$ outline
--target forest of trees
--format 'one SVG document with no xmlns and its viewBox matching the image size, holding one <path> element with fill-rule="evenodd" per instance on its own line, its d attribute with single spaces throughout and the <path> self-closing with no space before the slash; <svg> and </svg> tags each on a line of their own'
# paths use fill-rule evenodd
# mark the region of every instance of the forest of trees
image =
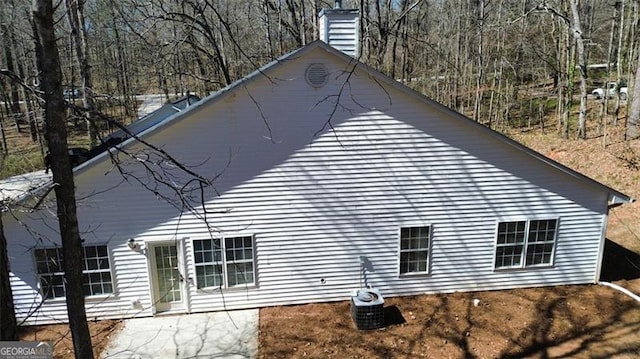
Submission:
<svg viewBox="0 0 640 359">
<path fill-rule="evenodd" d="M 632 0 L 399 0 L 377 1 L 342 1 L 344 8 L 359 8 L 361 15 L 361 61 L 485 125 L 500 129 L 509 126 L 546 126 L 565 137 L 586 137 L 585 121 L 597 121 L 597 135 L 601 135 L 607 123 L 617 124 L 626 112 L 621 110 L 626 104 L 610 98 L 607 112 L 599 102 L 587 107 L 580 95 L 609 81 L 633 83 L 638 45 L 637 41 L 638 1 Z M 145 93 L 184 94 L 188 91 L 203 96 L 229 84 L 283 54 L 317 39 L 317 13 L 334 5 L 332 1 L 272 0 L 247 1 L 201 0 L 164 1 L 160 0 L 66 0 L 54 2 L 56 35 L 61 58 L 64 88 L 71 92 L 80 88 L 84 107 L 109 108 L 109 113 L 127 117 L 135 116 L 135 95 Z M 0 10 L 0 67 L 30 85 L 37 84 L 37 74 L 28 4 L 22 1 L 8 0 Z M 0 76 L 0 99 L 4 104 L 0 113 L 6 122 L 20 112 L 20 131 L 29 131 L 37 141 L 37 103 L 30 92 L 8 76 Z M 90 136 L 94 145 L 97 137 L 95 130 Z M 74 125 L 87 126 L 75 117 Z"/>
</svg>

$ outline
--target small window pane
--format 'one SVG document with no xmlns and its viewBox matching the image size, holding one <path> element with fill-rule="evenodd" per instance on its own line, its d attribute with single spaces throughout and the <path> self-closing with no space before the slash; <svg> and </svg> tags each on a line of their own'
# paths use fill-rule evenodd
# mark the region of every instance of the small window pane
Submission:
<svg viewBox="0 0 640 359">
<path fill-rule="evenodd" d="M 107 251 L 107 247 L 103 245 L 101 246 L 97 246 L 97 249 L 98 257 L 107 257 L 108 255 Z"/>
<path fill-rule="evenodd" d="M 101 269 L 109 269 L 109 263 L 107 259 L 102 258 L 102 259 L 99 260 L 98 268 Z"/>
<path fill-rule="evenodd" d="M 93 270 L 98 269 L 98 266 L 97 259 L 86 259 L 85 262 L 86 263 L 85 270 Z"/>
</svg>

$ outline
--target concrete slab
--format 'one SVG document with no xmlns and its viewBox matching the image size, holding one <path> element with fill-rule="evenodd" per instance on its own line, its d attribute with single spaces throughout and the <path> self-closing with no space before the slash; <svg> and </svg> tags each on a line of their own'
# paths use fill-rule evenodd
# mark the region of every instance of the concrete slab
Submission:
<svg viewBox="0 0 640 359">
<path fill-rule="evenodd" d="M 226 358 L 241 359 L 257 357 L 258 335 L 258 309 L 203 313 L 130 319 L 126 320 L 124 328 L 113 338 L 110 345 L 100 357 L 112 359 L 133 358 L 137 359 L 156 358 Z"/>
</svg>

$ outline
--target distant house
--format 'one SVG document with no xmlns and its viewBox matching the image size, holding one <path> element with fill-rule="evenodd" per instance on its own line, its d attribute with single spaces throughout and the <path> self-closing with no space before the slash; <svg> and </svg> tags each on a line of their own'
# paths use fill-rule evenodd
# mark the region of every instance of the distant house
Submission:
<svg viewBox="0 0 640 359">
<path fill-rule="evenodd" d="M 566 167 L 431 100 L 318 40 L 285 56 L 139 134 L 144 141 L 158 147 L 200 175 L 213 180 L 214 187 L 199 187 L 194 178 L 131 138 L 121 144 L 121 171 L 115 169 L 106 152 L 80 166 L 75 172 L 81 233 L 85 248 L 86 303 L 88 318 L 117 318 L 345 300 L 353 289 L 370 285 L 388 296 L 592 283 L 599 280 L 608 209 L 633 199 Z M 36 210 L 5 216 L 13 292 L 19 317 L 31 325 L 66 320 L 60 244 L 53 205 L 45 201 Z M 180 198 L 153 178 L 154 171 L 164 179 L 185 196 Z"/>
</svg>

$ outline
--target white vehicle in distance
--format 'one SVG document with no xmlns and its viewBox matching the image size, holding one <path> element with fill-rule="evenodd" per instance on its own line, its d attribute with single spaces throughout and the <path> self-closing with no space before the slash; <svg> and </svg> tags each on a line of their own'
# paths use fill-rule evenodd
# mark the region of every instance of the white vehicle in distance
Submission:
<svg viewBox="0 0 640 359">
<path fill-rule="evenodd" d="M 608 98 L 613 98 L 617 94 L 621 100 L 626 100 L 628 96 L 628 89 L 626 85 L 622 81 L 619 88 L 618 83 L 614 82 L 609 82 L 606 87 L 606 91 Z M 603 99 L 605 96 L 605 89 L 601 88 L 597 88 L 592 91 L 592 95 L 597 99 Z"/>
</svg>

